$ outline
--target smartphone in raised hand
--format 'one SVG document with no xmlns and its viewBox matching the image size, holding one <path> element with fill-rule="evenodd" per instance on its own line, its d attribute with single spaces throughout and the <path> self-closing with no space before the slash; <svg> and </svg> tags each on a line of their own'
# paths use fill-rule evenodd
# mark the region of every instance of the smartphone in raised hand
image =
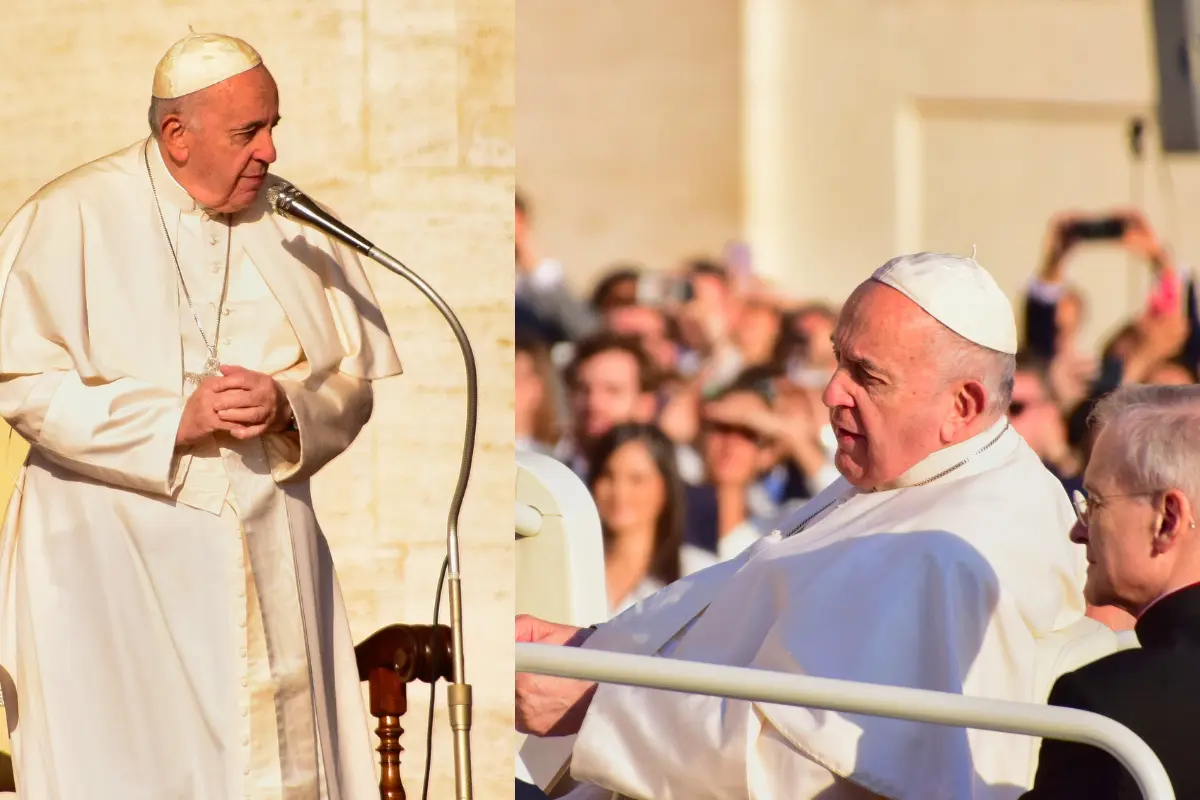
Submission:
<svg viewBox="0 0 1200 800">
<path fill-rule="evenodd" d="M 1129 220 L 1125 217 L 1113 216 L 1104 218 L 1080 220 L 1069 223 L 1064 232 L 1064 236 L 1069 240 L 1110 240 L 1123 238 L 1127 228 Z"/>
</svg>

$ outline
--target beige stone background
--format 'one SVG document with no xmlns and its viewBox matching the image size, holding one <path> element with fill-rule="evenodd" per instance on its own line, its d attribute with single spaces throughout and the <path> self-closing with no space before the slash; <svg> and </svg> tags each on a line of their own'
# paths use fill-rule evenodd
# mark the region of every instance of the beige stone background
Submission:
<svg viewBox="0 0 1200 800">
<path fill-rule="evenodd" d="M 512 796 L 512 529 L 514 465 L 512 445 L 512 194 L 514 186 L 514 0 L 261 0 L 252 4 L 169 0 L 4 0 L 0 15 L 0 218 L 6 221 L 24 199 L 57 174 L 143 138 L 152 71 L 163 52 L 191 26 L 241 36 L 259 49 L 280 86 L 283 123 L 276 134 L 280 157 L 275 170 L 338 211 L 344 220 L 421 274 L 454 308 L 473 343 L 479 371 L 480 407 L 476 459 L 460 524 L 468 681 L 476 687 L 473 739 L 476 798 Z M 339 570 L 356 640 L 387 624 L 431 622 L 437 572 L 443 557 L 446 517 L 457 476 L 465 415 L 465 377 L 456 341 L 436 310 L 408 283 L 371 264 L 367 265 L 407 372 L 378 386 L 374 418 L 352 448 L 315 479 L 316 503 Z M 410 796 L 420 796 L 428 686 L 416 685 L 405 722 L 403 773 Z M 432 798 L 453 796 L 453 763 L 442 689 L 435 718 Z M 23 455 L 19 440 L 6 456 L 10 465 Z"/>
<path fill-rule="evenodd" d="M 1015 300 L 1035 267 L 1048 217 L 1064 207 L 1099 212 L 1115 206 L 1141 205 L 1184 262 L 1200 260 L 1200 229 L 1186 224 L 1200 212 L 1200 158 L 1190 155 L 1161 156 L 1154 122 L 1157 92 L 1150 4 L 1144 0 L 835 0 L 519 0 L 517 53 L 519 182 L 534 204 L 539 241 L 545 254 L 560 257 L 574 285 L 589 288 L 600 268 L 616 259 L 634 259 L 659 269 L 698 250 L 716 255 L 727 240 L 744 236 L 752 243 L 757 269 L 796 294 L 840 300 L 875 267 L 897 253 L 929 248 L 977 255 Z M 1073 258 L 1070 268 L 1091 301 L 1084 342 L 1097 342 L 1141 302 L 1148 271 L 1112 250 L 1095 246 Z M 1147 118 L 1145 161 L 1132 162 L 1127 144 L 1128 121 L 1136 115 Z"/>
</svg>

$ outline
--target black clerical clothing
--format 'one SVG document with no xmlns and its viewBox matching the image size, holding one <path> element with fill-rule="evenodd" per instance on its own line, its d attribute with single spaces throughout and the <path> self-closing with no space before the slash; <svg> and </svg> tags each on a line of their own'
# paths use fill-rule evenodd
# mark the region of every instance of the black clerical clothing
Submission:
<svg viewBox="0 0 1200 800">
<path fill-rule="evenodd" d="M 1094 712 L 1120 722 L 1144 740 L 1160 759 L 1170 778 L 1177 798 L 1200 798 L 1200 760 L 1197 756 L 1197 744 L 1200 740 L 1200 583 L 1177 591 L 1158 600 L 1141 615 L 1135 629 L 1142 647 L 1114 653 L 1061 677 L 1055 682 L 1048 703 Z M 1135 800 L 1142 797 L 1131 775 L 1107 752 L 1090 746 L 1047 739 L 1042 742 L 1035 785 L 1021 800 L 1046 800 L 1071 798 Z"/>
</svg>

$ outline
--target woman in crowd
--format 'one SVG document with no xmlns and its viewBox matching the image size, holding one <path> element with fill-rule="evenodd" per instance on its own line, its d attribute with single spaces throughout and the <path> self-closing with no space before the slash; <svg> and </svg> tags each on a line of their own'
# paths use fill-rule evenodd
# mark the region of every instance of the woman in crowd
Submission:
<svg viewBox="0 0 1200 800">
<path fill-rule="evenodd" d="M 682 544 L 683 508 L 683 485 L 675 462 L 675 445 L 654 425 L 630 423 L 617 426 L 597 442 L 590 459 L 592 466 L 590 486 L 602 524 L 604 540 L 606 582 L 610 614 L 615 615 L 684 575 L 714 563 L 715 559 L 696 548 Z"/>
</svg>

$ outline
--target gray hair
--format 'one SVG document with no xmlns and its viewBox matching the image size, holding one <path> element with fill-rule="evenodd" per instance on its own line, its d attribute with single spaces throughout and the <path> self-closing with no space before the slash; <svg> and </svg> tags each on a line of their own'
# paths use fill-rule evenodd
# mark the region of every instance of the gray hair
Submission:
<svg viewBox="0 0 1200 800">
<path fill-rule="evenodd" d="M 197 126 L 194 118 L 192 96 L 187 95 L 179 98 L 167 99 L 152 97 L 150 103 L 148 113 L 148 121 L 152 136 L 157 140 L 161 134 L 162 122 L 167 116 L 174 115 L 180 116 L 186 128 L 193 129 Z"/>
<path fill-rule="evenodd" d="M 1133 385 L 1120 388 L 1100 400 L 1088 419 L 1097 433 L 1112 427 L 1110 440 L 1119 442 L 1122 456 L 1114 467 L 1117 479 L 1125 490 L 1133 492 L 1157 492 L 1173 489 L 1183 492 L 1194 505 L 1200 505 L 1200 385 L 1164 386 Z"/>
<path fill-rule="evenodd" d="M 942 326 L 940 335 L 935 342 L 936 359 L 943 381 L 948 384 L 964 380 L 977 380 L 984 386 L 987 394 L 986 413 L 998 415 L 1004 413 L 1011 402 L 1016 364 L 1015 356 L 981 346 Z"/>
</svg>

